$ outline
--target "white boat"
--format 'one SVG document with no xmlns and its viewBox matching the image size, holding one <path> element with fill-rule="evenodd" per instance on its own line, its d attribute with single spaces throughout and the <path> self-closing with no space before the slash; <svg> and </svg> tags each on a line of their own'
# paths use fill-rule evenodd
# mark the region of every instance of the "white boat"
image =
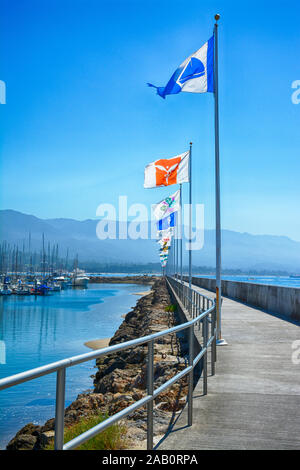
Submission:
<svg viewBox="0 0 300 470">
<path fill-rule="evenodd" d="M 29 287 L 24 285 L 20 285 L 16 290 L 16 294 L 19 295 L 30 295 L 31 293 L 30 289 Z"/>
<path fill-rule="evenodd" d="M 83 287 L 87 287 L 89 281 L 89 277 L 87 276 L 83 270 L 77 269 L 74 272 L 72 279 L 72 285 L 76 287 L 77 286 Z"/>
<path fill-rule="evenodd" d="M 72 285 L 75 286 L 87 287 L 89 280 L 89 278 L 87 276 L 83 275 L 76 275 L 72 280 Z"/>
<path fill-rule="evenodd" d="M 53 278 L 53 280 L 55 283 L 60 285 L 61 289 L 65 289 L 70 285 L 70 281 L 69 277 L 62 275 L 60 276 L 56 276 L 58 277 Z"/>
</svg>

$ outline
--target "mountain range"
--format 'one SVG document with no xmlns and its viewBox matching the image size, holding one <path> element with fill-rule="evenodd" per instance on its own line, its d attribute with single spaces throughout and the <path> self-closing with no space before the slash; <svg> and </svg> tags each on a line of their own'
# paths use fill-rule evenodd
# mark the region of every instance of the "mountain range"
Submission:
<svg viewBox="0 0 300 470">
<path fill-rule="evenodd" d="M 96 233 L 96 228 L 99 220 L 89 219 L 82 221 L 67 218 L 43 219 L 13 210 L 0 210 L 0 240 L 21 246 L 28 244 L 29 232 L 31 239 L 31 247 L 36 250 L 41 250 L 43 233 L 46 242 L 58 243 L 60 252 L 63 257 L 68 248 L 70 256 L 78 255 L 81 262 L 90 261 L 101 263 L 139 264 L 158 263 L 158 246 L 154 239 L 133 239 L 98 240 Z M 222 263 L 224 268 L 257 271 L 265 270 L 274 271 L 287 271 L 293 273 L 300 272 L 300 243 L 285 236 L 261 235 L 255 235 L 227 230 L 222 230 Z M 197 266 L 215 266 L 215 230 L 204 230 L 204 247 L 198 251 L 193 251 L 193 264 Z M 141 222 L 141 229 L 150 229 L 148 222 Z M 187 264 L 187 255 L 183 260 Z"/>
</svg>

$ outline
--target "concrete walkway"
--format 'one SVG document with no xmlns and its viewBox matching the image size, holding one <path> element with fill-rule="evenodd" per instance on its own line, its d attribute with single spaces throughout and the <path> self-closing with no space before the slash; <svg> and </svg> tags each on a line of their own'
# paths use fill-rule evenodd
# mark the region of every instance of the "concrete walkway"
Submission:
<svg viewBox="0 0 300 470">
<path fill-rule="evenodd" d="M 216 376 L 208 378 L 208 396 L 202 396 L 202 378 L 198 383 L 194 391 L 194 423 L 192 427 L 187 427 L 187 406 L 182 412 L 173 429 L 158 446 L 158 450 L 169 449 L 187 450 L 208 449 L 300 449 L 300 364 L 296 365 L 292 363 L 292 343 L 300 338 L 300 324 L 295 324 L 230 299 L 223 299 L 222 335 L 227 341 L 229 346 L 217 347 L 218 360 L 216 366 Z M 211 292 L 195 287 L 199 291 L 211 297 Z"/>
</svg>

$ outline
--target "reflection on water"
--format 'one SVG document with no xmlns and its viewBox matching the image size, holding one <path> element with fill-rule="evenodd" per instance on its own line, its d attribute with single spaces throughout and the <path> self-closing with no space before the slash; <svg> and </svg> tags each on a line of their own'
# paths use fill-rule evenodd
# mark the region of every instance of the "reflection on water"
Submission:
<svg viewBox="0 0 300 470">
<path fill-rule="evenodd" d="M 89 351 L 84 345 L 87 340 L 112 336 L 122 320 L 121 315 L 128 312 L 137 299 L 132 293 L 143 291 L 148 287 L 137 285 L 119 285 L 91 284 L 88 289 L 70 289 L 47 296 L 14 296 L 0 297 L 0 352 L 0 378 L 4 377 L 70 356 Z M 55 373 L 0 392 L 0 448 L 4 446 L 20 427 L 30 422 L 41 423 L 54 416 L 55 382 Z M 91 376 L 94 372 L 95 361 L 93 361 L 67 369 L 66 394 L 66 406 L 80 393 L 93 387 Z"/>
</svg>

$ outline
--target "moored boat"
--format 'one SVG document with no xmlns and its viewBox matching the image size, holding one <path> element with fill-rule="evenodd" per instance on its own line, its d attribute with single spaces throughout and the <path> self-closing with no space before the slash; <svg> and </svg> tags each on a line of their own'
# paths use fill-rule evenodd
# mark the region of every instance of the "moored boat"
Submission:
<svg viewBox="0 0 300 470">
<path fill-rule="evenodd" d="M 89 277 L 87 276 L 83 270 L 77 268 L 74 271 L 72 279 L 72 283 L 73 287 L 87 287 L 89 281 Z"/>
<path fill-rule="evenodd" d="M 72 281 L 72 285 L 76 287 L 77 286 L 83 287 L 87 287 L 89 281 L 89 277 L 85 275 L 77 275 L 73 277 Z"/>
</svg>

